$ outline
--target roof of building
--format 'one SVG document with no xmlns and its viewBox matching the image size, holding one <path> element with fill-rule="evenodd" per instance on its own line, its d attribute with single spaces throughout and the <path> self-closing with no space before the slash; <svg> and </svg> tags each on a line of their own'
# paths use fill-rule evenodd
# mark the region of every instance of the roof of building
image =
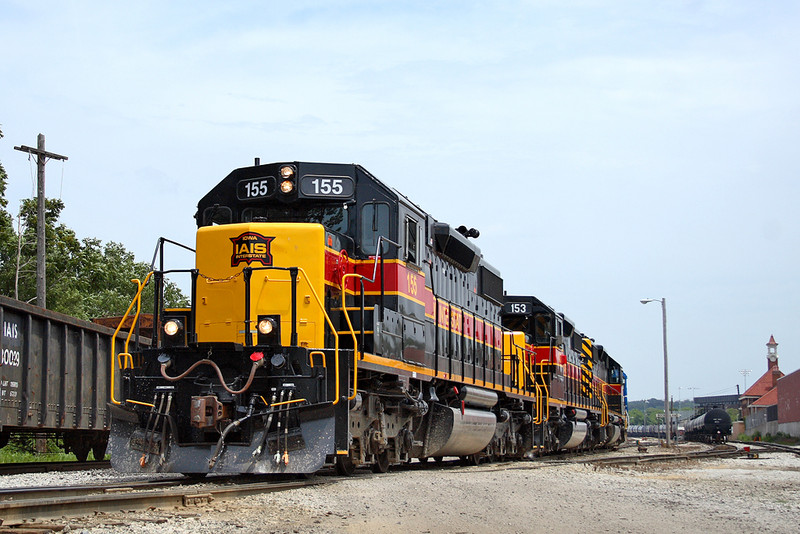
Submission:
<svg viewBox="0 0 800 534">
<path fill-rule="evenodd" d="M 765 373 L 749 388 L 745 392 L 741 397 L 761 397 L 768 393 L 774 386 L 772 374 L 774 372 L 770 369 Z M 778 371 L 779 378 L 784 376 L 783 372 Z"/>
<path fill-rule="evenodd" d="M 778 390 L 776 386 L 767 393 L 757 400 L 750 404 L 750 407 L 760 407 L 762 408 L 777 405 L 778 401 Z"/>
</svg>

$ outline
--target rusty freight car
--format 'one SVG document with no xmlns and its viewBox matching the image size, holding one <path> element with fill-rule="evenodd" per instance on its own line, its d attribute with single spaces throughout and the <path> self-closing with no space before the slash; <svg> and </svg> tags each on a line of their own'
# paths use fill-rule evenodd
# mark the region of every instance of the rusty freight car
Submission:
<svg viewBox="0 0 800 534">
<path fill-rule="evenodd" d="M 13 434 L 20 433 L 62 438 L 65 449 L 83 462 L 91 450 L 96 459 L 103 459 L 108 441 L 110 420 L 108 410 L 111 340 L 114 334 L 112 329 L 24 303 L 0 295 L 0 430 L 0 446 L 5 446 Z"/>
</svg>

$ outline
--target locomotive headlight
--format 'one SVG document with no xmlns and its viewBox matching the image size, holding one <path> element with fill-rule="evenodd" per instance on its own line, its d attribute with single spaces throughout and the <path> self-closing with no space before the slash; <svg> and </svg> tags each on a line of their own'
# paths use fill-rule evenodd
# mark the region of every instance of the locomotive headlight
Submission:
<svg viewBox="0 0 800 534">
<path fill-rule="evenodd" d="M 259 333 L 265 336 L 271 334 L 275 330 L 276 326 L 274 319 L 270 318 L 262 318 L 258 323 L 258 329 Z"/>
<path fill-rule="evenodd" d="M 282 194 L 289 194 L 293 192 L 295 188 L 295 184 L 296 172 L 294 167 L 290 165 L 284 165 L 279 169 L 280 181 L 279 188 Z"/>
<path fill-rule="evenodd" d="M 178 334 L 182 329 L 182 325 L 180 321 L 173 319 L 165 322 L 163 327 L 164 331 L 167 336 L 172 337 Z"/>
<path fill-rule="evenodd" d="M 270 316 L 263 315 L 259 316 L 256 324 L 257 338 L 257 345 L 279 346 L 281 341 L 280 322 L 280 315 L 272 315 Z"/>
<path fill-rule="evenodd" d="M 282 193 L 287 194 L 292 192 L 294 188 L 294 183 L 290 180 L 283 180 L 280 185 L 280 189 Z"/>
<path fill-rule="evenodd" d="M 294 177 L 295 172 L 293 167 L 287 165 L 280 168 L 280 176 L 284 179 L 289 179 Z"/>
</svg>

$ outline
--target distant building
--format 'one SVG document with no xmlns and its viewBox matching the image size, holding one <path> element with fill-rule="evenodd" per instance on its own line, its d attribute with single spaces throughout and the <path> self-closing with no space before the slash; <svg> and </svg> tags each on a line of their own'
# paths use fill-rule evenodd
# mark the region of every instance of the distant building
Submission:
<svg viewBox="0 0 800 534">
<path fill-rule="evenodd" d="M 763 435 L 768 434 L 775 435 L 778 431 L 778 399 L 779 395 L 778 386 L 779 381 L 784 375 L 780 370 L 778 364 L 777 343 L 772 335 L 767 344 L 767 371 L 749 388 L 739 398 L 741 403 L 742 415 L 745 421 L 745 432 L 751 434 L 757 431 Z"/>
<path fill-rule="evenodd" d="M 729 409 L 734 409 L 739 410 L 741 406 L 740 396 L 736 394 L 731 395 L 723 395 L 695 397 L 693 402 L 695 407 L 695 415 L 701 415 L 714 408 Z"/>
<path fill-rule="evenodd" d="M 778 431 L 782 432 L 791 436 L 800 437 L 800 369 L 785 376 L 778 381 L 777 391 L 778 425 Z"/>
</svg>

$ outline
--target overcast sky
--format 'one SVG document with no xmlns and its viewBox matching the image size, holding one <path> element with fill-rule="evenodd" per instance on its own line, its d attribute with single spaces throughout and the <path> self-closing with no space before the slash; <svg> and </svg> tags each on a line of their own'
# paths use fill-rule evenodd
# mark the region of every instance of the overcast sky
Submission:
<svg viewBox="0 0 800 534">
<path fill-rule="evenodd" d="M 478 243 L 488 261 L 502 272 L 508 293 L 531 293 L 563 312 L 625 367 L 631 400 L 664 396 L 661 310 L 657 302 L 642 306 L 640 298 L 667 298 L 670 392 L 675 399 L 736 392 L 749 368 L 748 386 L 767 370 L 766 343 L 774 334 L 784 373 L 800 369 L 800 268 L 798 141 L 800 137 L 800 3 L 789 1 L 592 1 L 444 2 L 438 1 L 220 2 L 39 2 L 0 0 L 0 129 L 0 160 L 8 172 L 10 210 L 15 213 L 21 199 L 35 195 L 35 163 L 13 146 L 36 146 L 37 133 L 45 134 L 47 150 L 70 157 L 47 165 L 47 195 L 66 202 L 61 221 L 84 237 L 120 242 L 148 263 L 159 235 L 193 245 L 196 202 L 234 168 L 261 162 L 301 160 L 359 163 L 440 220 L 481 230 Z"/>
</svg>

